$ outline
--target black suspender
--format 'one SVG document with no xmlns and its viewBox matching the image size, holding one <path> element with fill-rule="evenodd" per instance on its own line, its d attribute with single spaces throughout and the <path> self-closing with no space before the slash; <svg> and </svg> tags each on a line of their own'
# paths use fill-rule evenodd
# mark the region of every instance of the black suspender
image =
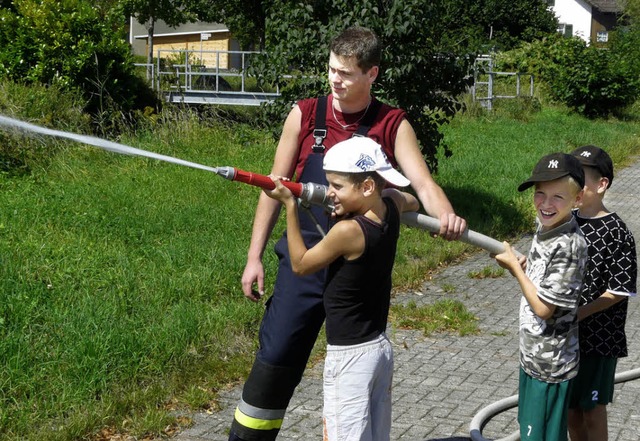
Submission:
<svg viewBox="0 0 640 441">
<path fill-rule="evenodd" d="M 325 96 L 317 98 L 315 125 L 313 133 L 315 143 L 311 150 L 315 153 L 324 153 L 325 149 L 323 142 L 327 135 L 326 120 L 327 102 L 329 97 Z M 382 104 L 379 100 L 374 100 L 369 107 L 358 128 L 352 136 L 365 137 L 373 124 L 380 108 Z"/>
<path fill-rule="evenodd" d="M 315 140 L 315 144 L 312 148 L 313 153 L 324 153 L 325 147 L 323 144 L 323 142 L 327 135 L 326 122 L 327 96 L 322 96 L 317 99 L 317 105 L 315 123 L 313 134 Z"/>
</svg>

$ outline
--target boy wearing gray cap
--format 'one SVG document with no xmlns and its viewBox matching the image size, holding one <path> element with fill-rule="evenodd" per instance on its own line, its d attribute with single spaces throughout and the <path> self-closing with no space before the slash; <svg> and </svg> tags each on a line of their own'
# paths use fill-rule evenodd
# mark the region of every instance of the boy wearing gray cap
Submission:
<svg viewBox="0 0 640 441">
<path fill-rule="evenodd" d="M 526 272 L 524 261 L 517 258 L 508 243 L 504 241 L 505 251 L 495 256 L 499 265 L 509 270 L 519 283 L 523 293 L 520 306 L 520 372 L 518 410 L 518 420 L 520 427 L 520 439 L 524 441 L 567 441 L 567 417 L 571 379 L 576 376 L 579 362 L 578 329 L 576 315 L 587 259 L 587 245 L 578 225 L 572 214 L 572 210 L 581 200 L 583 194 L 584 174 L 580 162 L 573 156 L 561 153 L 555 153 L 543 157 L 536 165 L 530 178 L 517 187 L 520 192 L 535 185 L 533 200 L 537 216 L 537 227 L 526 262 Z"/>
<path fill-rule="evenodd" d="M 604 197 L 613 180 L 613 164 L 609 155 L 598 146 L 586 145 L 576 149 L 571 153 L 582 163 L 585 174 L 584 196 L 579 209 L 573 213 L 588 243 L 589 259 L 578 310 L 580 350 L 580 367 L 572 388 L 569 409 L 569 433 L 572 441 L 604 441 L 608 439 L 607 406 L 613 399 L 615 372 L 618 358 L 627 356 L 627 341 L 625 332 L 628 298 L 636 294 L 637 263 L 634 237 L 620 217 L 606 208 L 603 202 Z"/>
<path fill-rule="evenodd" d="M 273 178 L 277 188 L 264 193 L 281 202 L 286 208 L 287 220 L 287 240 L 292 270 L 296 275 L 306 275 L 328 266 L 328 273 L 323 296 L 326 321 L 327 352 L 324 371 L 323 441 L 389 441 L 391 418 L 391 391 L 393 367 L 393 350 L 385 333 L 390 302 L 391 278 L 400 226 L 400 212 L 418 210 L 419 204 L 415 196 L 390 188 L 382 190 L 387 184 L 402 187 L 411 183 L 390 165 L 379 144 L 368 137 L 352 137 L 333 146 L 324 156 L 323 168 L 329 185 L 328 194 L 335 206 L 334 213 L 339 220 L 318 244 L 307 250 L 300 229 L 296 200 L 278 178 Z"/>
</svg>

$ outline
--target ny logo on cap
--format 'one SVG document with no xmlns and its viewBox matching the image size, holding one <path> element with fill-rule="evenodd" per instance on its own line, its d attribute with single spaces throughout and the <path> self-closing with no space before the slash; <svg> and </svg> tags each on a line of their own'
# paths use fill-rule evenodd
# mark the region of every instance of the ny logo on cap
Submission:
<svg viewBox="0 0 640 441">
<path fill-rule="evenodd" d="M 580 156 L 587 157 L 587 158 L 591 156 L 591 152 L 587 151 L 583 151 L 580 155 Z"/>
<path fill-rule="evenodd" d="M 558 160 L 550 160 L 548 166 L 549 169 L 554 168 L 556 168 L 557 169 L 559 164 Z"/>
<path fill-rule="evenodd" d="M 375 167 L 375 162 L 370 156 L 363 153 L 362 153 L 359 158 L 355 165 L 359 168 L 364 171 L 367 171 Z"/>
</svg>

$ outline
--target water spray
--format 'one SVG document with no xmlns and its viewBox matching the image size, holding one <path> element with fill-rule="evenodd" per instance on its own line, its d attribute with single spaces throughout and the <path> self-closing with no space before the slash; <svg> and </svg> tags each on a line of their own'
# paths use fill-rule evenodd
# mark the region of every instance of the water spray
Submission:
<svg viewBox="0 0 640 441">
<path fill-rule="evenodd" d="M 267 176 L 241 170 L 231 167 L 212 167 L 128 146 L 93 136 L 83 135 L 56 130 L 43 127 L 0 115 L 0 125 L 19 129 L 30 132 L 67 139 L 101 148 L 108 151 L 128 155 L 141 156 L 176 164 L 212 172 L 229 180 L 241 182 L 269 190 L 275 189 L 275 183 Z M 283 185 L 290 189 L 295 196 L 308 203 L 321 206 L 330 212 L 333 208 L 326 194 L 326 187 L 320 184 L 283 181 Z"/>
<path fill-rule="evenodd" d="M 120 154 L 140 156 L 212 172 L 228 180 L 241 182 L 269 190 L 275 189 L 275 185 L 269 176 L 248 172 L 232 167 L 211 167 L 156 153 L 128 146 L 96 137 L 71 133 L 43 127 L 0 115 L 0 125 L 50 136 L 68 139 L 97 147 Z M 314 183 L 302 183 L 285 181 L 281 183 L 290 190 L 294 196 L 307 203 L 320 206 L 330 212 L 333 208 L 331 201 L 328 197 L 326 186 Z M 460 236 L 460 240 L 470 244 L 484 249 L 495 255 L 504 252 L 504 247 L 502 243 L 492 238 L 468 229 Z M 424 229 L 433 233 L 438 233 L 440 229 L 440 222 L 436 219 L 423 214 L 413 213 L 403 213 L 400 221 L 409 226 Z"/>
</svg>

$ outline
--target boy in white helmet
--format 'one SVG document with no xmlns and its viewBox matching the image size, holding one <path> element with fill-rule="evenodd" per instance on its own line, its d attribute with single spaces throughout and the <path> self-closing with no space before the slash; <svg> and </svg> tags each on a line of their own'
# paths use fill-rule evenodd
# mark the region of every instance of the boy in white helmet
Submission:
<svg viewBox="0 0 640 441">
<path fill-rule="evenodd" d="M 414 196 L 391 188 L 383 189 L 388 184 L 404 188 L 411 183 L 390 165 L 379 144 L 369 138 L 354 137 L 337 144 L 326 153 L 323 164 L 329 186 L 328 195 L 333 201 L 338 221 L 318 244 L 309 249 L 305 246 L 300 230 L 296 200 L 289 190 L 274 176 L 276 188 L 265 193 L 278 200 L 286 207 L 288 244 L 292 269 L 297 275 L 306 275 L 328 266 L 328 273 L 323 300 L 326 316 L 326 333 L 328 345 L 324 371 L 324 441 L 370 440 L 389 441 L 391 422 L 391 391 L 393 367 L 393 354 L 391 345 L 385 334 L 390 301 L 391 278 L 400 226 L 400 212 L 417 211 L 420 205 Z"/>
</svg>

